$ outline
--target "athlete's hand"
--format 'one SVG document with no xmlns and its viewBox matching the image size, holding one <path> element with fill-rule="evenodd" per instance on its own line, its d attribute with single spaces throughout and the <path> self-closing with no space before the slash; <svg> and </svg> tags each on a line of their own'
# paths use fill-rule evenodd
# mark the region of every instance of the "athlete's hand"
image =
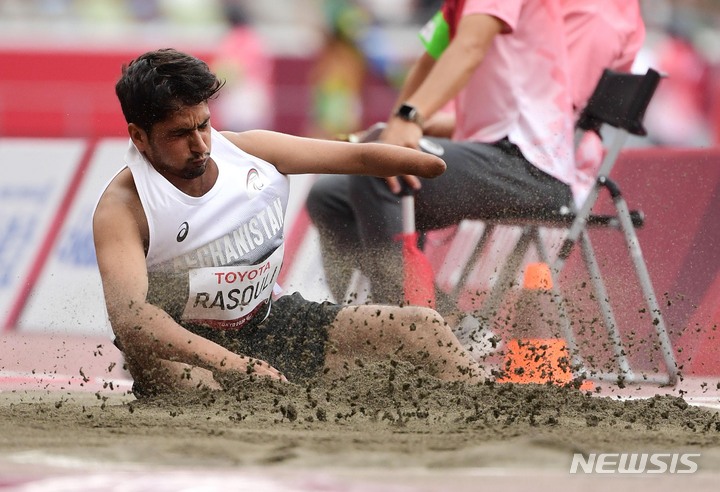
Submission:
<svg viewBox="0 0 720 492">
<path fill-rule="evenodd" d="M 256 376 L 266 377 L 283 382 L 287 382 L 287 378 L 282 373 L 267 362 L 263 360 L 251 357 L 243 356 L 238 356 L 236 360 L 226 362 L 218 373 L 217 379 L 222 379 L 226 374 L 233 373 L 238 375 L 243 374 L 249 376 L 255 375 Z"/>
<path fill-rule="evenodd" d="M 277 369 L 264 360 L 247 357 L 248 361 L 246 368 L 246 373 L 249 375 L 254 375 L 272 378 L 283 382 L 287 382 L 286 377 Z"/>
</svg>

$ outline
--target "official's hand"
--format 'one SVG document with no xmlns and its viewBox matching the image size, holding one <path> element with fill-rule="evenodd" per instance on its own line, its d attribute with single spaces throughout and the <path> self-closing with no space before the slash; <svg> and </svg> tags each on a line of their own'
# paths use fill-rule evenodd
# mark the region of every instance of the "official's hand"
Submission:
<svg viewBox="0 0 720 492">
<path fill-rule="evenodd" d="M 417 124 L 397 118 L 393 118 L 388 122 L 379 139 L 384 143 L 402 146 L 414 149 L 419 149 L 419 142 L 423 135 L 423 131 Z M 417 190 L 421 188 L 420 180 L 415 176 L 407 175 L 396 177 L 391 177 L 385 178 L 389 188 L 394 194 L 400 194 L 402 187 L 400 180 L 404 181 L 410 189 Z"/>
<path fill-rule="evenodd" d="M 451 139 L 454 131 L 456 119 L 454 113 L 449 111 L 439 111 L 430 117 L 423 125 L 423 135 L 428 136 L 446 138 Z"/>
<path fill-rule="evenodd" d="M 399 118 L 391 118 L 380 136 L 380 141 L 390 144 L 397 145 L 414 149 L 419 149 L 419 142 L 423 135 L 423 131 L 421 127 L 414 123 L 403 120 Z"/>
<path fill-rule="evenodd" d="M 391 177 L 385 178 L 387 184 L 390 189 L 393 193 L 398 194 L 402 191 L 402 185 L 400 180 L 402 180 L 406 183 L 408 187 L 414 191 L 418 191 L 421 187 L 421 183 L 418 177 L 410 175 L 401 175 L 403 176 Z"/>
</svg>

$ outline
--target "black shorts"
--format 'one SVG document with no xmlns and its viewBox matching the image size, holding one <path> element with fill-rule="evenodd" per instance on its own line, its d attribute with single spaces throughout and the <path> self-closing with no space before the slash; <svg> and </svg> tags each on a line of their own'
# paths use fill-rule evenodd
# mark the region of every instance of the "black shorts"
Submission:
<svg viewBox="0 0 720 492">
<path fill-rule="evenodd" d="M 328 338 L 327 328 L 335 319 L 342 306 L 327 302 L 320 303 L 304 299 L 301 294 L 296 292 L 290 295 L 285 295 L 274 301 L 268 317 L 256 326 L 245 327 L 235 330 L 220 330 L 194 325 L 186 326 L 187 329 L 222 346 L 235 353 L 264 360 L 283 373 L 292 382 L 306 381 L 320 374 L 324 366 L 326 345 Z"/>
</svg>

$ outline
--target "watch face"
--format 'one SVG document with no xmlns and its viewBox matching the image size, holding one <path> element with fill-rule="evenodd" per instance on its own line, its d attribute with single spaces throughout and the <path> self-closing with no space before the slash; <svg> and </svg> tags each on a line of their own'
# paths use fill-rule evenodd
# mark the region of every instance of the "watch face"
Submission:
<svg viewBox="0 0 720 492">
<path fill-rule="evenodd" d="M 415 122 L 418 120 L 418 112 L 414 107 L 409 105 L 404 104 L 399 107 L 397 112 L 397 116 L 403 119 L 408 121 Z"/>
</svg>

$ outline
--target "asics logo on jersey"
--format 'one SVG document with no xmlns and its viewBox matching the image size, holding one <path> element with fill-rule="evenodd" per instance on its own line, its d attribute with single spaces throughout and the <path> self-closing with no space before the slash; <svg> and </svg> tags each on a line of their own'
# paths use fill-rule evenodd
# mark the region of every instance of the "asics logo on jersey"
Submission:
<svg viewBox="0 0 720 492">
<path fill-rule="evenodd" d="M 176 238 L 177 242 L 181 242 L 184 241 L 188 234 L 189 230 L 189 226 L 188 222 L 183 222 L 180 227 L 179 231 Z"/>
</svg>

